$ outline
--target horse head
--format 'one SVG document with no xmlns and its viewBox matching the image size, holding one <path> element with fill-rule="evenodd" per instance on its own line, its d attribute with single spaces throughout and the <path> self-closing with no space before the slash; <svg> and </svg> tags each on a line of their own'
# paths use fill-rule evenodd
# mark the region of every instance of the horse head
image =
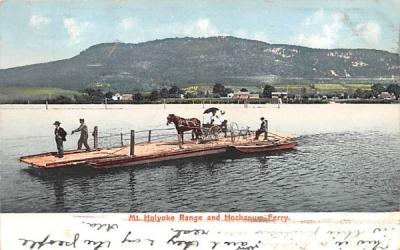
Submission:
<svg viewBox="0 0 400 250">
<path fill-rule="evenodd" d="M 175 116 L 174 114 L 169 114 L 167 117 L 167 121 L 166 125 L 170 125 L 169 124 L 174 122 Z"/>
</svg>

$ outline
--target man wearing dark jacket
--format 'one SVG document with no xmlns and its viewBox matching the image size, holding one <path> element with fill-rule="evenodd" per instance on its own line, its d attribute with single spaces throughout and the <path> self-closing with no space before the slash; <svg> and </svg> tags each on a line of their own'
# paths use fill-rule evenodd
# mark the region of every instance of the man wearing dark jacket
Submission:
<svg viewBox="0 0 400 250">
<path fill-rule="evenodd" d="M 78 141 L 78 150 L 82 149 L 82 144 L 85 146 L 86 150 L 86 151 L 90 151 L 90 148 L 87 142 L 88 138 L 88 129 L 84 122 L 84 119 L 79 119 L 80 125 L 78 128 L 72 131 L 72 135 L 75 132 L 79 132 L 80 130 L 81 134 L 80 137 Z"/>
<path fill-rule="evenodd" d="M 58 155 L 56 155 L 60 158 L 62 158 L 64 153 L 63 146 L 63 142 L 66 141 L 66 136 L 67 134 L 65 130 L 61 127 L 60 126 L 61 123 L 58 121 L 56 121 L 52 124 L 55 125 L 55 132 L 54 130 L 56 145 L 57 145 Z"/>
<path fill-rule="evenodd" d="M 256 131 L 255 140 L 258 140 L 260 134 L 265 133 L 264 140 L 267 140 L 268 126 L 268 121 L 263 118 L 265 117 L 262 117 L 260 118 L 261 122 L 260 129 L 259 129 Z"/>
</svg>

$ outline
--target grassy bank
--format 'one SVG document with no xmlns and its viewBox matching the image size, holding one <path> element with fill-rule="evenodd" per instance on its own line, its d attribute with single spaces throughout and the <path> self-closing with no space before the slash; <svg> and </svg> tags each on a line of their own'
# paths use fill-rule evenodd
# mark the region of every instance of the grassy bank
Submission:
<svg viewBox="0 0 400 250">
<path fill-rule="evenodd" d="M 21 103 L 34 102 L 38 100 L 43 100 L 50 99 L 54 98 L 58 96 L 64 96 L 72 98 L 76 95 L 81 95 L 80 93 L 75 91 L 58 88 L 42 87 L 0 87 L 0 102 L 4 103 L 14 101 L 21 101 Z"/>
<path fill-rule="evenodd" d="M 306 91 L 313 90 L 323 92 L 344 92 L 348 91 L 352 92 L 356 90 L 356 89 L 367 90 L 371 90 L 371 88 L 373 84 L 371 83 L 359 84 L 361 83 L 326 83 L 304 84 L 300 84 L 295 83 L 291 84 L 279 84 L 271 85 L 278 89 L 283 90 L 288 90 L 289 92 L 302 89 L 308 90 Z"/>
</svg>

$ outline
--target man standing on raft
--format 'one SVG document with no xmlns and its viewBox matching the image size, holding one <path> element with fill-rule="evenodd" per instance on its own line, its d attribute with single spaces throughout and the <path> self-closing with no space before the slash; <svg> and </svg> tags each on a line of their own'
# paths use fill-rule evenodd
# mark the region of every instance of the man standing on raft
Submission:
<svg viewBox="0 0 400 250">
<path fill-rule="evenodd" d="M 55 131 L 54 129 L 55 139 L 56 143 L 58 152 L 57 157 L 62 158 L 63 158 L 64 153 L 63 146 L 63 142 L 66 141 L 66 136 L 67 134 L 65 130 L 61 127 L 60 126 L 61 123 L 58 121 L 56 121 L 52 124 L 55 125 Z"/>
<path fill-rule="evenodd" d="M 74 134 L 74 132 L 79 132 L 80 130 L 81 134 L 80 137 L 78 141 L 78 150 L 82 149 L 82 144 L 85 146 L 86 150 L 86 151 L 90 151 L 90 148 L 87 142 L 88 138 L 88 129 L 84 122 L 84 119 L 79 119 L 80 125 L 78 128 L 72 131 L 72 134 Z"/>
</svg>

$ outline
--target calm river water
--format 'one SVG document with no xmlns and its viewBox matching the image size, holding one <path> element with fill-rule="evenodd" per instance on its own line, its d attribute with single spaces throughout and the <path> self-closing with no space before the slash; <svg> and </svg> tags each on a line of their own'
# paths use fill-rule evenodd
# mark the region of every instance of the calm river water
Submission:
<svg viewBox="0 0 400 250">
<path fill-rule="evenodd" d="M 279 109 L 274 105 L 249 105 L 247 109 L 240 105 L 213 105 L 225 110 L 228 121 L 235 121 L 241 126 L 248 125 L 256 129 L 259 125 L 259 116 L 265 116 L 269 121 L 271 130 L 291 133 L 298 136 L 299 146 L 290 152 L 268 155 L 259 155 L 246 158 L 219 158 L 213 157 L 181 161 L 149 167 L 135 167 L 96 172 L 63 173 L 59 171 L 40 176 L 27 171 L 27 167 L 16 160 L 21 156 L 55 150 L 52 122 L 59 120 L 68 133 L 65 149 L 74 149 L 79 135 L 70 135 L 70 131 L 78 126 L 78 118 L 85 118 L 89 127 L 98 126 L 101 133 L 127 132 L 131 129 L 165 128 L 166 117 L 170 112 L 185 117 L 197 117 L 202 120 L 203 105 L 167 105 L 165 109 L 163 105 L 111 105 L 106 111 L 102 105 L 51 105 L 47 111 L 42 105 L 0 105 L 0 164 L 1 212 L 150 212 L 281 211 L 295 212 L 300 211 L 398 211 L 400 196 L 400 105 L 358 105 L 340 104 L 318 105 L 282 105 Z"/>
</svg>

